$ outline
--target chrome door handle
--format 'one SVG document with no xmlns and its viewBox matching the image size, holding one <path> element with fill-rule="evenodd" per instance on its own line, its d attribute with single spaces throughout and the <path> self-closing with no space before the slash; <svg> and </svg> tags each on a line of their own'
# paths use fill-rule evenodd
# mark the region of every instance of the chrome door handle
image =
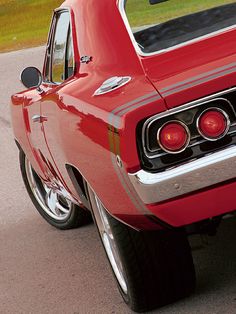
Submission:
<svg viewBox="0 0 236 314">
<path fill-rule="evenodd" d="M 115 76 L 117 77 L 112 77 L 107 80 L 95 91 L 94 96 L 97 96 L 108 93 L 125 85 L 130 82 L 131 78 L 132 77 L 126 76 L 128 77 L 119 77 Z"/>
<path fill-rule="evenodd" d="M 32 117 L 32 121 L 35 123 L 42 123 L 46 121 L 47 121 L 47 117 L 39 115 L 35 115 Z"/>
</svg>

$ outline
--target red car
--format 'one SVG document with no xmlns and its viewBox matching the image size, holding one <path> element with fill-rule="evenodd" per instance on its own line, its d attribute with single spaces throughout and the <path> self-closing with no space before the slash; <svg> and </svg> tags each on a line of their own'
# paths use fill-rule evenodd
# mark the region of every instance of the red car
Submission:
<svg viewBox="0 0 236 314">
<path fill-rule="evenodd" d="M 21 79 L 27 90 L 12 96 L 12 119 L 16 142 L 20 151 L 20 163 L 23 178 L 30 197 L 40 214 L 52 225 L 60 229 L 67 229 L 81 226 L 90 221 L 92 213 L 121 293 L 126 303 L 135 311 L 146 311 L 172 302 L 190 294 L 195 288 L 195 273 L 188 236 L 194 233 L 214 234 L 223 216 L 236 209 L 236 111 L 236 4 L 232 1 L 197 1 L 129 0 L 67 0 L 53 15 L 46 51 L 43 72 L 31 67 L 22 72 Z"/>
</svg>

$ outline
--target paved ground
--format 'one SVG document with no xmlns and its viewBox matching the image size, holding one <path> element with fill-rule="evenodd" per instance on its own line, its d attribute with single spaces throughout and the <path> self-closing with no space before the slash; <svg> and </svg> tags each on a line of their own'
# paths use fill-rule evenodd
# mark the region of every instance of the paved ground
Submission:
<svg viewBox="0 0 236 314">
<path fill-rule="evenodd" d="M 73 231 L 61 232 L 54 229 L 42 220 L 33 207 L 25 192 L 18 168 L 17 150 L 13 142 L 8 106 L 10 94 L 22 88 L 18 81 L 20 70 L 27 65 L 33 65 L 40 66 L 42 62 L 42 47 L 29 50 L 0 55 L 0 198 L 1 202 L 0 213 L 0 313 L 35 313 L 75 314 L 94 313 L 106 314 L 111 313 L 121 314 L 130 312 L 123 303 L 118 293 L 111 274 L 94 226 L 93 225 Z M 216 238 L 210 239 L 208 245 L 203 245 L 200 238 L 193 239 L 194 257 L 197 271 L 198 283 L 196 294 L 189 298 L 155 312 L 160 314 L 175 313 L 212 313 L 227 314 L 236 313 L 236 219 L 224 221 Z"/>
</svg>

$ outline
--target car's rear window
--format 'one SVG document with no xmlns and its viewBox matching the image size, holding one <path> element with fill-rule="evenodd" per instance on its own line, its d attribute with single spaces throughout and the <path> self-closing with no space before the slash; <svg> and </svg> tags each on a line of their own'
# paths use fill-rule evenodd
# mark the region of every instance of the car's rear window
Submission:
<svg viewBox="0 0 236 314">
<path fill-rule="evenodd" d="M 152 53 L 170 48 L 207 35 L 220 31 L 229 27 L 233 27 L 236 23 L 236 5 L 235 1 L 225 0 L 185 0 L 187 1 L 178 0 L 160 1 L 152 6 L 148 0 L 121 0 L 121 9 L 124 15 L 126 15 L 135 39 L 140 49 L 144 53 Z M 154 0 L 150 0 L 152 2 L 158 2 Z"/>
</svg>

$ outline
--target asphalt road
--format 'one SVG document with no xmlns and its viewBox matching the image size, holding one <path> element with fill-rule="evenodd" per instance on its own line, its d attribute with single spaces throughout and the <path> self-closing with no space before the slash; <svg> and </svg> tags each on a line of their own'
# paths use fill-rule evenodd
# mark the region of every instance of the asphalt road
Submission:
<svg viewBox="0 0 236 314">
<path fill-rule="evenodd" d="M 71 231 L 62 232 L 55 229 L 42 220 L 33 207 L 25 191 L 21 178 L 18 165 L 18 153 L 14 143 L 10 122 L 9 105 L 9 98 L 12 93 L 23 89 L 18 81 L 20 72 L 26 65 L 35 65 L 41 68 L 43 57 L 43 48 L 32 49 L 0 55 L 0 205 L 0 314 L 29 313 L 40 314 L 44 313 L 71 314 L 98 313 L 104 314 L 113 313 L 121 314 L 130 312 L 119 295 L 94 225 Z M 198 283 L 196 293 L 189 298 L 161 309 L 153 313 L 165 314 L 170 313 L 212 313 L 227 314 L 236 313 L 236 218 L 223 221 L 217 236 L 208 240 L 209 244 L 203 243 L 200 237 L 196 237 L 191 241 L 197 273 Z"/>
</svg>

